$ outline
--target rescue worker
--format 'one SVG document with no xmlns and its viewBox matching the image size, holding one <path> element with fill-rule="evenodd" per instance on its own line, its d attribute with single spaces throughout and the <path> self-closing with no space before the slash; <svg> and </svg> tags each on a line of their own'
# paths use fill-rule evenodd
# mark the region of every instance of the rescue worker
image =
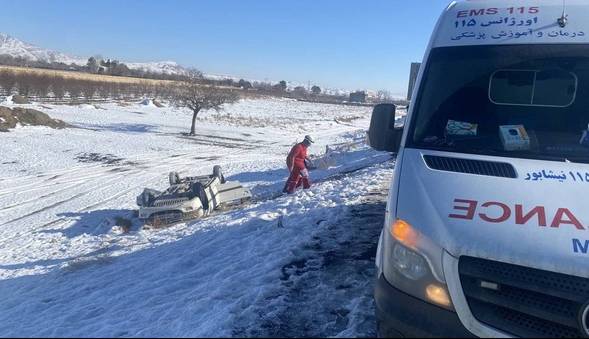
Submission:
<svg viewBox="0 0 589 339">
<path fill-rule="evenodd" d="M 308 147 L 314 143 L 314 140 L 311 136 L 307 135 L 302 142 L 295 145 L 291 150 L 286 160 L 290 175 L 282 192 L 290 194 L 294 193 L 296 189 L 302 185 L 304 189 L 310 189 L 310 183 L 308 169 L 306 168 L 307 152 Z"/>
</svg>

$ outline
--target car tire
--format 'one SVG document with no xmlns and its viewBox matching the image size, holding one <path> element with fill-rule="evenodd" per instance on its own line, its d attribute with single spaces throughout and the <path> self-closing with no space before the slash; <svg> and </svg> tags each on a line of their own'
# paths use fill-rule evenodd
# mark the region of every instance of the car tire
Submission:
<svg viewBox="0 0 589 339">
<path fill-rule="evenodd" d="M 170 172 L 169 175 L 169 182 L 171 186 L 175 185 L 179 183 L 180 183 L 180 178 L 178 173 L 176 172 Z"/>
<path fill-rule="evenodd" d="M 222 172 L 221 166 L 217 165 L 213 167 L 213 177 L 215 177 L 219 178 L 220 181 L 223 185 L 226 181 Z"/>
</svg>

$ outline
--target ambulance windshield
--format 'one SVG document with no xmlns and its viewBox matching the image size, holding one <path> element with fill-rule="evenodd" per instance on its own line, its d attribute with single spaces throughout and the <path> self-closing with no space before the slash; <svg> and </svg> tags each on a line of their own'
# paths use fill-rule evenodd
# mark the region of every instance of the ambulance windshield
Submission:
<svg viewBox="0 0 589 339">
<path fill-rule="evenodd" d="M 432 51 L 417 100 L 407 147 L 411 147 L 467 153 L 575 162 L 589 162 L 589 54 L 589 45 L 513 45 L 509 46 L 473 46 L 437 48 Z"/>
</svg>

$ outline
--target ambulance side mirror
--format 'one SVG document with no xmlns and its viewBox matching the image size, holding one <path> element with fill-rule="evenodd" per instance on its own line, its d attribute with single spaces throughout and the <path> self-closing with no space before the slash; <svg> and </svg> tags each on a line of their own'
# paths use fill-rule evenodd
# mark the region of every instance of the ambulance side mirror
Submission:
<svg viewBox="0 0 589 339">
<path fill-rule="evenodd" d="M 384 151 L 396 153 L 399 151 L 403 132 L 403 127 L 395 127 L 395 120 L 396 106 L 392 104 L 379 104 L 373 109 L 370 127 L 368 133 L 368 144 L 374 149 L 378 151 Z"/>
</svg>

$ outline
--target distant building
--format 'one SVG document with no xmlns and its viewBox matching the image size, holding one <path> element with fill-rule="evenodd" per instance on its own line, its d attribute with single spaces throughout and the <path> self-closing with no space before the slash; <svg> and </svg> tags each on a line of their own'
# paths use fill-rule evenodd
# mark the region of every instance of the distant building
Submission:
<svg viewBox="0 0 589 339">
<path fill-rule="evenodd" d="M 364 103 L 366 102 L 366 96 L 367 96 L 365 91 L 358 91 L 350 93 L 349 97 L 349 101 L 351 102 Z"/>
<path fill-rule="evenodd" d="M 411 98 L 417 79 L 421 64 L 422 63 L 411 63 L 410 75 L 409 82 L 407 98 L 408 101 L 411 101 L 412 98 Z"/>
</svg>

